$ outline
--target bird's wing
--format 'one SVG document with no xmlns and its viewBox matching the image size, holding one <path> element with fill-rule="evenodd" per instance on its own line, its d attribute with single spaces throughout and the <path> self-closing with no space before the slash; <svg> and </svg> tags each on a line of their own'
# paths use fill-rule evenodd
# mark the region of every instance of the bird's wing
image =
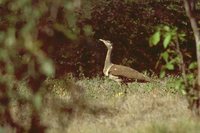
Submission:
<svg viewBox="0 0 200 133">
<path fill-rule="evenodd" d="M 118 76 L 123 78 L 134 79 L 144 81 L 150 81 L 150 78 L 146 77 L 145 75 L 141 73 L 136 70 L 132 69 L 132 68 L 120 65 L 115 65 L 115 64 L 110 68 L 109 73 L 115 76 Z"/>
</svg>

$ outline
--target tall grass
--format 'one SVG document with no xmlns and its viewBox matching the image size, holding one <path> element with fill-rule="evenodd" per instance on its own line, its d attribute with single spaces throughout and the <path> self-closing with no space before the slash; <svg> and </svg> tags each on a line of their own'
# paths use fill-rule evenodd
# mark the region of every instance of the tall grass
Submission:
<svg viewBox="0 0 200 133">
<path fill-rule="evenodd" d="M 187 107 L 188 105 L 184 95 L 182 95 L 181 91 L 174 88 L 174 82 L 176 81 L 176 77 L 168 77 L 162 80 L 162 82 L 158 80 L 156 82 L 146 83 L 132 83 L 127 86 L 120 86 L 115 82 L 109 79 L 97 77 L 92 79 L 85 78 L 77 79 L 67 76 L 61 79 L 49 79 L 45 81 L 44 85 L 48 90 L 48 92 L 43 100 L 46 106 L 44 106 L 41 112 L 42 119 L 42 123 L 47 126 L 47 132 L 50 133 L 64 132 L 77 133 L 103 133 L 101 132 L 110 133 L 128 133 L 132 132 L 145 133 L 190 133 L 188 132 L 197 133 L 200 129 L 200 122 L 193 117 Z M 16 121 L 28 127 L 29 116 L 30 114 L 28 106 L 21 106 L 25 109 L 21 112 L 18 111 L 18 106 L 13 102 L 11 108 Z M 24 95 L 28 93 L 22 86 L 20 89 L 20 93 L 24 93 Z M 123 94 L 124 89 L 128 89 L 128 95 Z"/>
</svg>

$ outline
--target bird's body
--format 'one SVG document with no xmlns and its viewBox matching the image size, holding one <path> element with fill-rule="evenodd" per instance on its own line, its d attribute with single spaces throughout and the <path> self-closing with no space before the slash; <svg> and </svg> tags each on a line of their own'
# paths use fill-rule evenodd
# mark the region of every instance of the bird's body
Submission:
<svg viewBox="0 0 200 133">
<path fill-rule="evenodd" d="M 138 82 L 149 82 L 150 80 L 151 79 L 147 77 L 143 74 L 131 68 L 126 66 L 118 65 L 113 64 L 109 71 L 109 75 L 110 74 L 114 76 L 118 76 L 117 77 L 122 80 L 120 81 L 125 83 L 137 81 Z"/>
<path fill-rule="evenodd" d="M 119 83 L 125 83 L 137 81 L 138 82 L 149 82 L 151 79 L 143 74 L 139 72 L 138 71 L 126 66 L 120 65 L 118 65 L 111 63 L 111 60 L 112 44 L 110 41 L 105 41 L 107 40 L 100 39 L 100 41 L 101 41 L 106 45 L 108 49 L 106 57 L 103 71 L 104 75 L 109 77 L 111 79 L 118 82 Z"/>
</svg>

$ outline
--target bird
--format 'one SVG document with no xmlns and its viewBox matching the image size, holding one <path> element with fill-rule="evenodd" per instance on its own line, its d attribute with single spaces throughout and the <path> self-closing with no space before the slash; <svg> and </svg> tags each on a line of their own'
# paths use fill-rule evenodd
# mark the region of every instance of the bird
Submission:
<svg viewBox="0 0 200 133">
<path fill-rule="evenodd" d="M 107 52 L 104 65 L 103 71 L 104 75 L 115 81 L 119 84 L 124 84 L 126 85 L 131 82 L 150 82 L 151 80 L 151 79 L 143 74 L 132 68 L 126 66 L 114 64 L 111 61 L 111 56 L 113 47 L 113 43 L 111 41 L 102 39 L 98 39 L 107 47 Z"/>
</svg>

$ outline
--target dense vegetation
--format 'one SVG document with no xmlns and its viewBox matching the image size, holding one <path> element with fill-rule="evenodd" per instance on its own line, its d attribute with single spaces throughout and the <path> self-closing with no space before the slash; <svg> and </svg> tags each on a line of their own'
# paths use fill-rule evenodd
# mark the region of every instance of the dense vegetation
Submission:
<svg viewBox="0 0 200 133">
<path fill-rule="evenodd" d="M 156 25 L 163 24 L 177 27 L 179 32 L 183 32 L 187 34 L 186 38 L 181 47 L 185 54 L 186 61 L 190 60 L 194 60 L 195 56 L 195 51 L 193 35 L 190 28 L 190 24 L 184 11 L 183 3 L 171 1 L 158 3 L 154 2 L 140 4 L 133 2 L 126 2 L 118 0 L 114 1 L 110 0 L 111 1 L 103 1 L 94 3 L 90 11 L 90 16 L 85 15 L 83 10 L 79 12 L 81 17 L 77 23 L 79 28 L 84 30 L 80 30 L 81 37 L 85 35 L 84 29 L 88 31 L 91 27 L 93 32 L 92 32 L 88 39 L 88 36 L 85 41 L 81 40 L 80 44 L 75 48 L 73 49 L 71 53 L 67 53 L 68 56 L 63 56 L 66 58 L 63 59 L 59 56 L 55 57 L 58 62 L 63 69 L 71 70 L 75 73 L 82 73 L 87 76 L 94 76 L 98 74 L 102 74 L 102 70 L 104 59 L 99 57 L 105 57 L 106 50 L 105 47 L 101 46 L 97 40 L 100 38 L 111 40 L 114 44 L 114 50 L 112 58 L 115 63 L 119 64 L 123 64 L 135 68 L 140 71 L 147 70 L 158 74 L 161 68 L 161 64 L 158 66 L 156 66 L 159 56 L 159 54 L 163 51 L 163 47 L 157 47 L 149 48 L 149 37 L 154 33 Z M 71 61 L 71 65 L 67 64 L 62 64 L 61 62 L 66 59 Z M 62 49 L 61 54 L 65 54 Z M 73 53 L 74 51 L 78 51 L 78 53 Z M 73 58 L 73 61 L 69 60 Z M 142 62 L 139 60 L 143 60 Z"/>
<path fill-rule="evenodd" d="M 161 46 L 149 47 L 149 38 L 155 32 L 158 25 L 167 25 L 170 27 L 177 27 L 177 32 L 182 33 L 186 35 L 180 45 L 187 66 L 196 59 L 194 40 L 189 21 L 186 15 L 182 2 L 174 0 L 146 0 L 142 1 L 126 0 L 92 0 L 88 1 L 80 0 L 61 0 L 53 1 L 45 0 L 41 1 L 33 0 L 1 0 L 0 3 L 0 104 L 0 132 L 57 132 L 62 131 L 62 128 L 68 129 L 73 120 L 81 114 L 85 115 L 92 114 L 92 117 L 104 117 L 111 116 L 116 114 L 120 115 L 118 108 L 122 105 L 126 111 L 131 111 L 130 104 L 135 105 L 134 100 L 130 97 L 142 87 L 142 95 L 146 93 L 152 95 L 156 100 L 157 95 L 167 95 L 181 97 L 177 102 L 183 102 L 182 95 L 184 91 L 172 83 L 169 77 L 165 83 L 155 83 L 147 84 L 143 86 L 136 83 L 130 85 L 130 95 L 129 100 L 125 99 L 125 104 L 121 103 L 115 106 L 114 103 L 121 99 L 121 91 L 125 86 L 121 87 L 109 80 L 102 78 L 102 71 L 106 49 L 98 40 L 99 38 L 108 39 L 114 43 L 114 49 L 112 59 L 116 64 L 123 64 L 141 71 L 145 71 L 152 75 L 158 75 L 163 66 L 163 61 L 159 61 L 160 55 L 164 50 Z M 178 105 L 172 108 L 179 109 L 184 107 L 184 114 L 188 120 L 189 115 L 186 106 L 187 103 L 183 103 L 183 107 Z M 152 101 L 150 110 L 154 112 L 154 108 L 165 103 Z M 181 71 L 177 68 L 172 71 L 168 71 L 168 74 L 178 75 Z M 195 127 L 194 132 L 198 131 L 199 125 L 195 123 L 191 119 L 191 125 Z M 109 106 L 103 106 L 96 104 L 102 100 Z M 195 16 L 198 20 L 200 17 L 197 10 Z M 167 131 L 165 125 L 160 130 Z M 51 123 L 52 119 L 56 119 L 56 123 Z M 199 3 L 197 3 L 197 9 L 199 9 Z M 71 73 L 71 77 L 65 76 Z M 140 107 L 141 111 L 147 111 Z M 125 132 L 130 131 L 127 127 Z M 123 126 L 120 126 L 119 133 Z M 171 100 L 166 97 L 166 101 Z M 177 115 L 172 113 L 167 115 Z M 150 124 L 150 129 L 154 130 Z M 144 98 L 143 96 L 135 99 Z M 100 126 L 99 123 L 94 126 Z M 57 128 L 58 125 L 59 130 L 55 131 Z M 126 122 L 131 120 L 125 119 Z M 156 91 L 154 96 L 154 88 Z M 79 78 L 79 80 L 73 78 Z M 180 126 L 180 132 L 182 131 Z"/>
</svg>

